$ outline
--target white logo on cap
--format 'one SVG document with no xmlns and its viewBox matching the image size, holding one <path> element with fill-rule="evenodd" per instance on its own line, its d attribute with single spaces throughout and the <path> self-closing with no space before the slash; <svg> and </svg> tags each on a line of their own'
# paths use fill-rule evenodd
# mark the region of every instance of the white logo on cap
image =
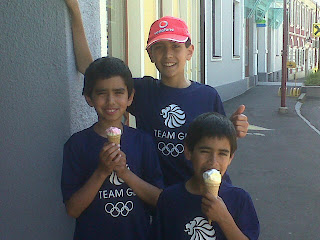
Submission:
<svg viewBox="0 0 320 240">
<path fill-rule="evenodd" d="M 168 22 L 166 21 L 161 21 L 159 24 L 160 29 L 161 28 L 164 28 L 168 26 Z"/>
</svg>

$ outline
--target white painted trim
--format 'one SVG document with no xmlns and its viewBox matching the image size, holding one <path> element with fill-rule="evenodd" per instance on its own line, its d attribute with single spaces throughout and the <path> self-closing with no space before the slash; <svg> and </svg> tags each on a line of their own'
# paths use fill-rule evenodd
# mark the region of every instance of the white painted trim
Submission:
<svg viewBox="0 0 320 240">
<path fill-rule="evenodd" d="M 163 5 L 163 16 L 173 16 L 174 12 L 173 9 L 173 1 L 171 0 L 162 0 L 163 2 L 162 1 Z M 128 1 L 129 2 L 132 0 Z"/>
<path fill-rule="evenodd" d="M 107 32 L 107 23 L 108 19 L 107 18 L 106 1 L 104 0 L 100 0 L 100 22 L 101 40 L 101 56 L 107 56 L 108 47 Z"/>
<path fill-rule="evenodd" d="M 143 13 L 144 11 L 143 0 L 131 0 L 127 2 L 128 6 L 128 9 L 132 9 L 128 13 L 128 30 L 129 28 L 128 35 L 128 65 L 132 72 L 133 77 L 144 77 L 144 53 L 145 49 L 144 44 L 144 23 L 143 18 L 144 14 Z"/>
<path fill-rule="evenodd" d="M 223 30 L 222 25 L 222 15 L 223 17 L 222 9 L 223 3 L 222 5 L 222 0 L 216 0 L 220 2 L 219 3 L 215 5 L 218 5 L 220 6 L 220 12 L 218 16 L 216 16 L 217 22 L 221 24 L 218 25 L 220 25 L 218 30 L 215 32 L 219 31 L 219 35 L 218 44 L 216 43 L 215 46 L 216 44 L 215 48 L 218 45 L 219 53 L 221 55 L 219 55 L 215 57 L 213 55 L 213 48 L 212 27 L 214 23 L 213 24 L 212 9 L 212 0 L 210 0 L 210 22 L 210 28 L 211 26 L 210 33 L 211 33 L 210 38 L 211 39 L 210 44 L 211 49 L 210 53 L 210 57 L 212 62 L 216 60 L 214 59 L 221 58 L 221 60 L 223 56 L 222 52 L 223 54 L 222 47 L 223 49 L 222 38 L 223 34 L 222 33 Z M 215 7 L 216 10 L 216 6 Z"/>
<path fill-rule="evenodd" d="M 258 80 L 257 85 L 260 86 L 281 86 L 281 82 L 259 82 Z M 286 85 L 286 86 L 293 87 L 295 86 L 300 87 L 302 86 L 302 83 L 287 82 Z"/>
<path fill-rule="evenodd" d="M 221 62 L 223 60 L 222 57 L 218 57 L 214 58 L 211 58 L 211 62 Z"/>
<path fill-rule="evenodd" d="M 300 110 L 301 110 L 302 103 L 301 102 L 297 102 L 295 106 L 295 109 L 299 117 L 313 130 L 319 135 L 320 135 L 320 131 L 311 124 L 310 121 L 309 121 L 304 117 L 302 115 Z"/>
<path fill-rule="evenodd" d="M 207 84 L 208 84 L 208 42 L 207 38 L 208 38 L 207 34 L 205 34 L 205 39 L 204 37 L 205 44 L 204 42 L 205 50 L 204 54 L 205 56 L 205 64 L 204 62 L 205 76 L 204 83 Z M 211 17 L 211 14 L 208 14 L 207 15 L 207 10 L 206 6 L 208 6 L 208 1 L 212 1 L 210 0 L 205 0 L 205 22 L 211 22 L 207 20 L 208 16 Z M 206 28 L 208 28 L 208 24 L 206 24 L 205 27 L 204 31 L 207 32 L 211 32 Z"/>
<path fill-rule="evenodd" d="M 241 45 L 241 33 L 240 29 L 242 29 L 241 26 L 241 7 L 239 2 L 235 0 L 232 0 L 231 3 L 231 24 L 233 21 L 233 10 L 235 13 L 235 29 L 233 29 L 233 24 L 232 27 L 232 31 L 231 36 L 232 36 L 231 40 L 233 40 L 234 36 L 233 35 L 234 30 L 236 32 L 238 37 L 235 40 L 233 45 L 233 41 L 232 43 L 232 50 L 231 52 L 232 58 L 238 59 L 238 56 L 239 56 L 240 59 L 241 48 L 240 43 Z M 233 1 L 235 1 L 236 2 L 235 7 L 236 5 L 236 9 L 234 11 L 233 6 Z M 236 50 L 237 51 L 236 54 L 238 53 L 238 55 L 234 55 L 233 56 L 233 52 Z"/>
</svg>

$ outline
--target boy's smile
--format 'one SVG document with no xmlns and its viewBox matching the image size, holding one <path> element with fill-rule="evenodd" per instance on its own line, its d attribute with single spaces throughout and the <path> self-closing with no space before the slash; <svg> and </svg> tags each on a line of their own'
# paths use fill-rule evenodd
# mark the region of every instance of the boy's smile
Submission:
<svg viewBox="0 0 320 240">
<path fill-rule="evenodd" d="M 232 160 L 234 155 L 230 156 L 230 151 L 231 149 L 229 141 L 226 137 L 219 138 L 217 137 L 203 137 L 195 146 L 192 152 L 187 148 L 185 150 L 186 158 L 192 161 L 194 172 L 194 177 L 198 180 L 202 181 L 202 174 L 206 171 L 213 168 L 219 170 L 222 176 L 223 176 L 226 171 Z"/>
<path fill-rule="evenodd" d="M 111 126 L 118 127 L 122 128 L 121 123 L 122 117 L 125 112 L 127 107 L 131 105 L 133 98 L 133 93 L 129 98 L 127 87 L 123 80 L 120 76 L 115 76 L 110 78 L 98 80 L 93 89 L 91 97 L 86 96 L 86 100 L 91 107 L 94 107 L 98 115 L 98 123 L 100 126 L 107 127 Z"/>
<path fill-rule="evenodd" d="M 185 43 L 182 43 L 170 41 L 160 41 L 151 46 L 150 52 L 149 50 L 151 61 L 154 63 L 161 74 L 162 80 L 167 81 L 170 83 L 173 82 L 185 81 L 184 72 L 186 61 L 190 60 L 192 56 L 194 48 L 192 44 L 189 48 L 186 48 Z"/>
</svg>

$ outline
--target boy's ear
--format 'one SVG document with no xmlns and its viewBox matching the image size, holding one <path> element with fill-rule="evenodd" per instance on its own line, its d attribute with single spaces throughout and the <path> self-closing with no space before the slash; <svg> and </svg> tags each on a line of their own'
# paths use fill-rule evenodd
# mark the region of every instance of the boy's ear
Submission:
<svg viewBox="0 0 320 240">
<path fill-rule="evenodd" d="M 85 99 L 89 106 L 92 107 L 93 107 L 93 103 L 91 97 L 90 97 L 86 95 L 85 94 Z"/>
<path fill-rule="evenodd" d="M 128 105 L 128 107 L 132 104 L 135 92 L 134 88 L 133 90 L 132 88 L 132 92 L 128 99 L 127 107 Z"/>
<path fill-rule="evenodd" d="M 151 49 L 151 47 L 147 49 L 147 52 L 152 63 L 154 63 L 153 57 Z"/>
<path fill-rule="evenodd" d="M 192 43 L 187 49 L 187 59 L 188 61 L 191 60 L 192 57 L 194 52 L 194 46 Z"/>
<path fill-rule="evenodd" d="M 191 152 L 185 144 L 184 145 L 184 153 L 187 160 L 191 160 Z"/>
</svg>

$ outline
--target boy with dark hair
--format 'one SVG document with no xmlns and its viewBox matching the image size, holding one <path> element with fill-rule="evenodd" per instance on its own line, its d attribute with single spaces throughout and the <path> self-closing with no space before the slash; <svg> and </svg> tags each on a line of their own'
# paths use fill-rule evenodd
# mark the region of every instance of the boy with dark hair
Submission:
<svg viewBox="0 0 320 240">
<path fill-rule="evenodd" d="M 208 192 L 203 177 L 203 173 L 211 169 L 215 169 L 224 175 L 233 158 L 237 145 L 236 132 L 232 123 L 226 117 L 216 113 L 204 113 L 196 118 L 190 125 L 187 136 L 185 140 L 185 152 L 186 158 L 192 162 L 194 173 L 192 177 L 187 181 L 167 188 L 160 195 L 157 207 L 157 214 L 153 226 L 152 236 L 150 239 L 160 240 L 164 239 L 169 240 L 187 240 L 192 239 L 207 240 L 211 239 L 222 240 L 229 239 L 238 240 L 253 240 L 258 239 L 259 233 L 259 222 L 251 198 L 247 192 L 239 188 L 233 186 L 224 180 L 222 181 L 217 198 Z M 209 224 L 208 219 L 213 220 L 213 225 Z"/>
<path fill-rule="evenodd" d="M 97 60 L 90 64 L 85 74 L 85 81 L 83 93 L 88 104 L 96 110 L 99 119 L 94 125 L 71 136 L 64 146 L 64 152 L 61 184 L 63 199 L 68 214 L 76 219 L 76 225 L 74 235 L 75 240 L 84 240 L 93 239 L 97 240 L 108 239 L 121 239 L 126 240 L 147 239 L 150 225 L 149 207 L 144 203 L 155 206 L 161 190 L 157 187 L 162 187 L 162 176 L 155 147 L 149 135 L 137 130 L 121 124 L 122 117 L 127 108 L 132 102 L 134 93 L 133 88 L 133 82 L 129 68 L 120 59 L 105 57 Z M 108 142 L 106 129 L 112 126 L 121 129 L 121 151 L 119 145 Z"/>
<path fill-rule="evenodd" d="M 192 120 L 199 115 L 205 112 L 218 112 L 225 115 L 224 109 L 219 95 L 213 87 L 195 82 L 185 78 L 184 70 L 186 62 L 190 60 L 194 51 L 194 47 L 191 43 L 191 37 L 185 22 L 178 18 L 166 16 L 156 21 L 151 25 L 147 46 L 149 57 L 161 74 L 161 80 L 146 76 L 142 78 L 138 78 L 134 80 L 135 96 L 132 105 L 127 109 L 131 114 L 135 116 L 137 127 L 152 135 L 158 151 L 165 184 L 167 186 L 187 180 L 191 176 L 193 171 L 190 161 L 186 160 L 183 153 L 184 149 L 183 141 L 186 135 L 187 129 Z M 69 8 L 72 20 L 72 25 L 74 49 L 78 69 L 81 73 L 92 59 L 83 27 L 79 6 L 77 0 L 65 0 Z M 248 126 L 247 118 L 243 113 L 245 108 L 242 104 L 231 117 L 236 129 L 239 137 L 243 137 L 247 134 Z"/>
</svg>

